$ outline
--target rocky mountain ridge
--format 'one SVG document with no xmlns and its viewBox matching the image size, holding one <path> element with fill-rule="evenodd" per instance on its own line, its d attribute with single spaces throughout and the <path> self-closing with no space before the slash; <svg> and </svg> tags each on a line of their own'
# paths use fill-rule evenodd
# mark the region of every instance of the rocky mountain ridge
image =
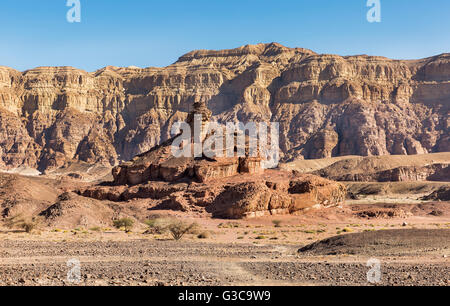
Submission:
<svg viewBox="0 0 450 306">
<path fill-rule="evenodd" d="M 323 54 L 300 48 L 288 48 L 275 43 L 246 46 L 230 50 L 212 51 L 194 51 L 180 57 L 177 62 L 165 68 L 107 67 L 91 73 L 69 67 L 41 67 L 22 72 L 6 67 L 0 67 L 0 168 L 9 169 L 24 166 L 44 171 L 64 166 L 74 160 L 111 165 L 130 159 L 168 139 L 172 123 L 186 118 L 194 102 L 205 101 L 212 112 L 213 118 L 220 122 L 237 121 L 280 121 L 280 144 L 283 160 L 319 158 L 348 155 L 418 154 L 450 151 L 450 53 L 424 59 L 405 61 L 363 55 L 357 56 L 343 56 Z"/>
</svg>

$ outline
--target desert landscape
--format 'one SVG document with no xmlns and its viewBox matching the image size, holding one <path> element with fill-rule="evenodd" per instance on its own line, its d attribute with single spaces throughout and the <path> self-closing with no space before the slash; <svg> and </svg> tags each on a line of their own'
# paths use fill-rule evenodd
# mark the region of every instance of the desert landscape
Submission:
<svg viewBox="0 0 450 306">
<path fill-rule="evenodd" d="M 64 191 L 80 183 L 70 178 L 52 179 L 37 177 L 26 177 L 14 174 L 2 174 L 2 194 L 13 194 L 17 202 L 11 210 L 32 209 L 35 215 L 43 215 L 43 222 L 30 234 L 20 229 L 11 229 L 3 226 L 0 235 L 1 285 L 126 285 L 137 286 L 230 285 L 367 285 L 367 259 L 376 258 L 381 262 L 382 277 L 379 285 L 449 285 L 450 209 L 447 201 L 421 199 L 424 194 L 432 194 L 444 188 L 449 189 L 449 183 L 435 182 L 361 183 L 356 187 L 350 182 L 347 187 L 357 193 L 358 200 L 347 199 L 341 206 L 308 210 L 297 215 L 278 215 L 235 220 L 215 218 L 194 210 L 187 212 L 151 209 L 154 199 L 132 199 L 121 203 L 83 197 L 75 193 Z M 197 225 L 177 242 L 169 231 L 158 232 L 158 227 L 146 220 L 160 221 L 171 220 Z M 75 284 L 67 280 L 67 261 L 75 258 L 81 262 L 81 282 Z M 131 218 L 136 221 L 129 232 L 114 227 L 112 220 Z"/>
<path fill-rule="evenodd" d="M 199 50 L 182 55 L 177 62 L 165 68 L 107 67 L 91 73 L 71 67 L 40 67 L 22 72 L 0 66 L 0 285 L 130 285 L 134 286 L 237 285 L 313 286 L 320 285 L 419 285 L 450 286 L 450 254 L 450 54 L 443 54 L 419 60 L 395 60 L 367 55 L 345 56 L 321 54 L 302 48 L 287 48 L 275 42 L 218 51 Z M 185 121 L 192 125 L 194 115 L 202 114 L 202 129 L 211 122 L 280 122 L 280 164 L 274 169 L 263 169 L 263 151 L 252 157 L 248 152 L 249 138 L 243 143 L 245 155 L 232 157 L 174 157 L 170 149 L 176 136 L 169 133 L 174 122 Z M 380 263 L 381 278 L 370 282 L 368 261 L 374 259 Z M 67 277 L 71 267 L 67 262 L 75 259 L 80 265 L 80 277 L 74 281 Z M 202 140 L 211 135 L 205 130 Z"/>
</svg>

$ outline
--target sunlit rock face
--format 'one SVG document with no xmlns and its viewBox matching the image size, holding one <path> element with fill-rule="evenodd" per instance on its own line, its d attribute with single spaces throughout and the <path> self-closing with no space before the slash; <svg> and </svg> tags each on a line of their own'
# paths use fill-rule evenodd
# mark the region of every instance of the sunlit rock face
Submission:
<svg viewBox="0 0 450 306">
<path fill-rule="evenodd" d="M 220 122 L 250 121 L 279 122 L 281 155 L 283 160 L 350 155 L 418 154 L 446 151 L 450 148 L 449 130 L 450 78 L 450 53 L 425 59 L 408 61 L 391 60 L 383 57 L 322 55 L 300 48 L 289 48 L 274 43 L 245 46 L 236 49 L 216 51 L 193 51 L 183 56 L 174 64 L 164 68 L 127 68 L 107 67 L 91 73 L 69 67 L 41 67 L 22 72 L 0 66 L 0 168 L 27 166 L 43 171 L 63 166 L 74 160 L 114 165 L 132 158 L 171 138 L 170 129 L 174 121 L 185 121 L 195 102 L 204 102 L 212 112 L 211 118 Z"/>
<path fill-rule="evenodd" d="M 154 181 L 149 181 L 133 186 L 128 185 L 106 186 L 93 186 L 81 189 L 77 191 L 80 195 L 97 199 L 121 202 L 133 199 L 148 199 L 155 209 L 164 209 L 195 212 L 219 218 L 229 218 L 234 219 L 251 218 L 274 215 L 300 214 L 312 209 L 332 207 L 344 204 L 347 192 L 346 187 L 341 183 L 331 181 L 317 176 L 306 174 L 299 174 L 282 170 L 265 170 L 264 173 L 242 173 L 231 176 L 223 176 L 204 182 L 193 182 L 188 179 L 174 182 Z"/>
<path fill-rule="evenodd" d="M 183 137 L 181 133 L 146 152 L 137 156 L 130 161 L 121 164 L 113 168 L 112 173 L 115 185 L 133 185 L 144 184 L 150 181 L 161 181 L 173 183 L 182 181 L 187 182 L 198 182 L 205 183 L 217 179 L 230 177 L 240 174 L 258 174 L 263 173 L 263 158 L 258 149 L 251 155 L 249 136 L 240 131 L 236 131 L 230 135 L 232 142 L 231 147 L 232 155 L 227 155 L 226 138 L 221 134 L 215 134 L 209 129 L 211 112 L 204 102 L 196 102 L 193 109 L 188 116 L 187 123 L 190 127 L 186 135 L 186 142 L 177 145 L 177 141 Z M 205 153 L 203 149 L 210 139 L 223 144 L 215 148 L 211 148 Z M 181 156 L 173 153 L 177 149 L 182 149 L 188 154 Z M 198 145 L 202 148 L 202 152 L 195 152 Z M 242 144 L 237 140 L 242 136 Z M 241 157 L 238 151 L 243 153 Z M 220 129 L 226 129 L 219 126 Z"/>
</svg>

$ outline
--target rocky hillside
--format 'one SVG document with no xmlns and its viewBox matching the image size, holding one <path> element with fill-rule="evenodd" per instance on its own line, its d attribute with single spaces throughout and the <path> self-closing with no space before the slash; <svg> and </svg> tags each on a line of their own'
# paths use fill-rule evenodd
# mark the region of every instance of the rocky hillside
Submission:
<svg viewBox="0 0 450 306">
<path fill-rule="evenodd" d="M 289 48 L 273 43 L 246 46 L 231 50 L 215 51 L 195 51 L 182 56 L 176 63 L 164 68 L 127 68 L 107 67 L 91 73 L 69 67 L 42 67 L 22 72 L 0 66 L 0 168 L 32 167 L 41 171 L 61 167 L 74 160 L 112 165 L 146 151 L 168 138 L 172 122 L 185 119 L 194 102 L 205 101 L 216 119 L 222 122 L 258 120 L 280 122 L 280 144 L 284 160 L 351 155 L 415 154 L 450 151 L 450 53 L 420 60 L 400 61 L 380 57 L 323 55 L 301 48 Z"/>
<path fill-rule="evenodd" d="M 197 183 L 191 180 L 178 180 L 169 182 L 157 181 L 145 182 L 132 186 L 126 185 L 112 186 L 112 184 L 103 184 L 75 190 L 75 192 L 84 197 L 104 201 L 125 202 L 138 199 L 145 199 L 150 206 L 149 210 L 169 210 L 191 212 L 204 216 L 229 219 L 251 218 L 275 215 L 300 214 L 312 209 L 327 208 L 344 204 L 347 193 L 347 189 L 343 184 L 313 175 L 293 172 L 274 170 L 267 170 L 262 173 L 244 173 L 238 176 L 228 176 L 216 177 L 206 182 Z M 220 162 L 217 167 L 221 166 Z"/>
</svg>

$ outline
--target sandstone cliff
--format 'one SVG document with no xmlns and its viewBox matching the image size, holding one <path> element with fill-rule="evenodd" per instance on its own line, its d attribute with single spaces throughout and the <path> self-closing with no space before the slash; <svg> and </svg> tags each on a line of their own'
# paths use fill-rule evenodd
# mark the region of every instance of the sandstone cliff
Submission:
<svg viewBox="0 0 450 306">
<path fill-rule="evenodd" d="M 91 73 L 69 67 L 42 67 L 22 72 L 0 66 L 0 168 L 31 167 L 42 171 L 63 166 L 74 160 L 112 165 L 128 160 L 170 138 L 169 132 L 172 122 L 184 120 L 195 102 L 204 101 L 212 111 L 212 116 L 220 122 L 233 121 L 280 121 L 280 143 L 283 160 L 318 158 L 347 155 L 417 154 L 450 151 L 450 53 L 420 60 L 408 61 L 391 60 L 383 57 L 322 55 L 300 48 L 289 48 L 273 43 L 245 46 L 237 49 L 217 51 L 194 51 L 183 56 L 174 64 L 164 68 L 127 68 L 107 67 Z"/>
<path fill-rule="evenodd" d="M 371 157 L 351 157 L 337 161 L 321 169 L 315 171 L 311 171 L 311 173 L 333 180 L 342 181 L 376 182 L 423 181 L 450 181 L 450 153 L 435 153 L 433 154 L 427 154 L 410 156 L 406 157 L 398 155 L 393 156 Z"/>
</svg>

